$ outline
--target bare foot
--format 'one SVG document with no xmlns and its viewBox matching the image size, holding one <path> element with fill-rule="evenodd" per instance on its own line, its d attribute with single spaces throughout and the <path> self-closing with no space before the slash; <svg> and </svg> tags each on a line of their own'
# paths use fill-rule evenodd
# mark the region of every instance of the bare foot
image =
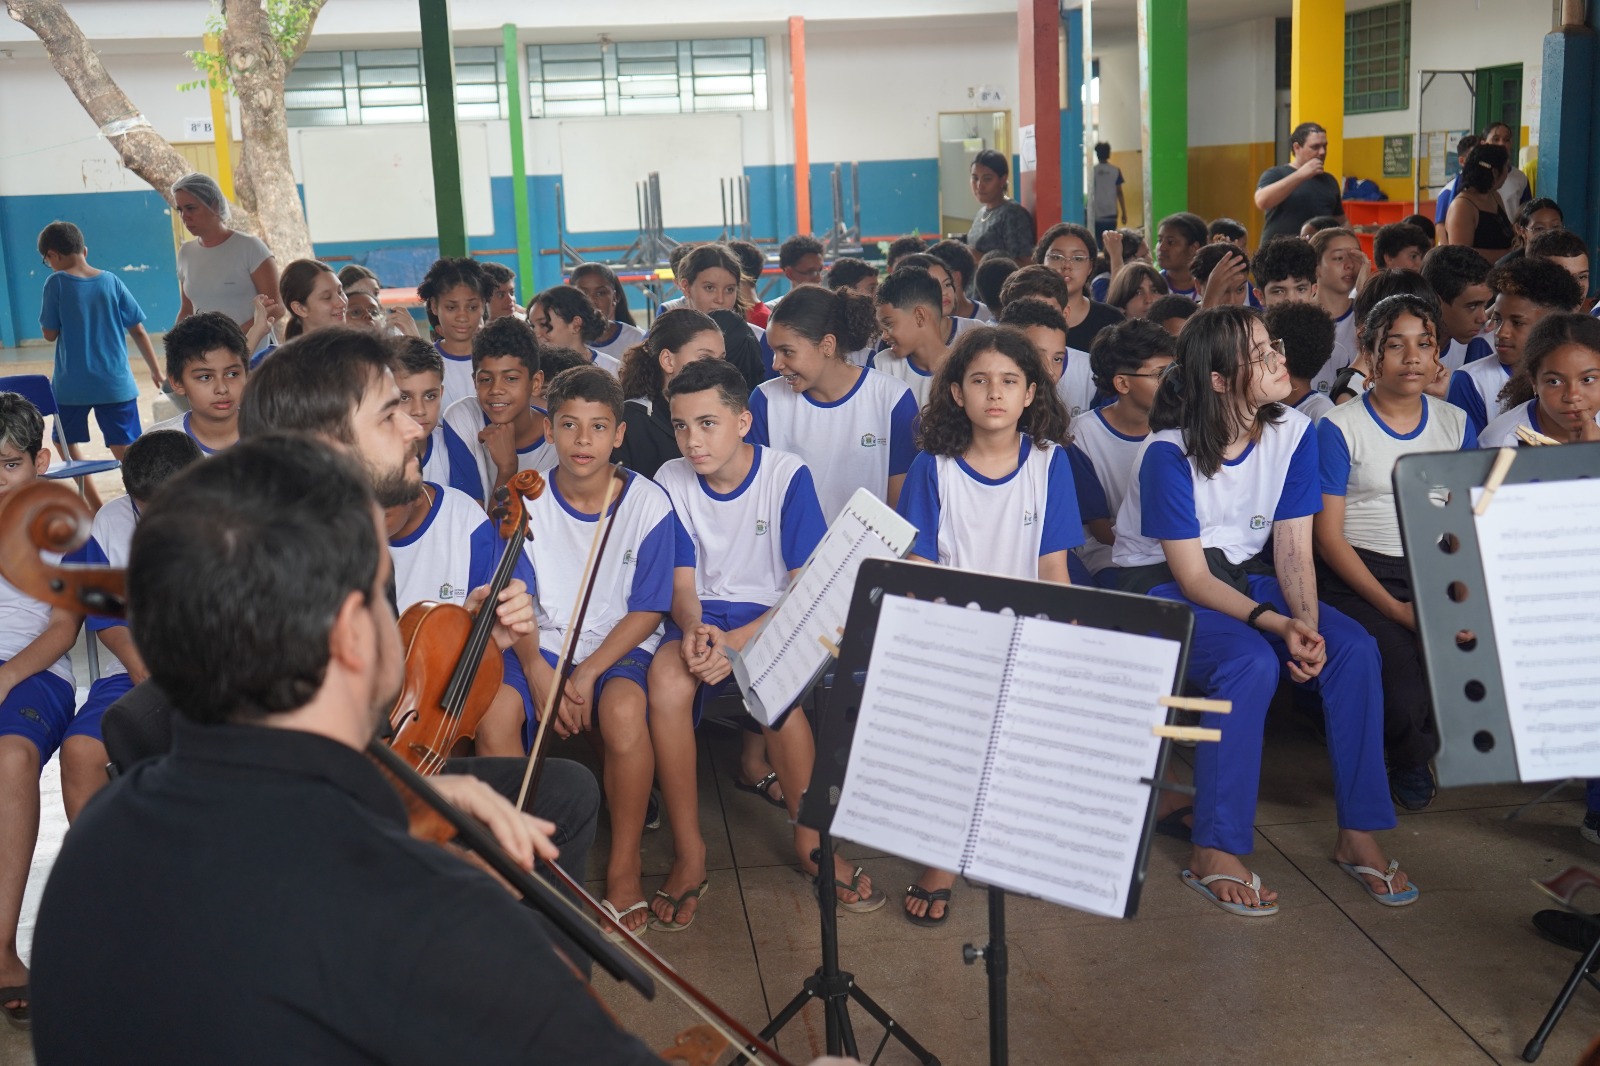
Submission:
<svg viewBox="0 0 1600 1066">
<path fill-rule="evenodd" d="M 749 787 L 757 787 L 774 771 L 766 757 L 765 737 L 761 734 L 745 732 L 740 757 L 740 783 Z M 775 777 L 763 791 L 775 804 L 782 805 L 786 796 Z"/>
<path fill-rule="evenodd" d="M 13 952 L 8 959 L 0 963 L 0 987 L 24 986 L 28 985 L 30 978 L 29 970 Z M 25 998 L 14 998 L 3 1001 L 4 1009 L 11 1009 L 30 1006 L 29 1001 Z"/>
<path fill-rule="evenodd" d="M 667 877 L 660 890 L 677 900 L 700 886 L 706 878 L 705 854 L 703 846 L 697 856 L 677 855 Z M 650 908 L 656 919 L 664 923 L 670 922 L 679 925 L 687 925 L 693 918 L 699 906 L 699 897 L 690 896 L 674 911 L 672 902 L 659 896 L 654 896 L 651 901 Z"/>
<path fill-rule="evenodd" d="M 1223 880 L 1214 881 L 1207 888 L 1218 898 L 1224 901 L 1251 907 L 1273 903 L 1278 899 L 1278 893 L 1264 887 L 1260 890 L 1259 899 L 1249 886 L 1251 872 L 1238 856 L 1218 849 L 1195 846 L 1192 850 L 1189 870 L 1199 879 L 1218 873 L 1240 878 L 1245 884 Z"/>
<path fill-rule="evenodd" d="M 1389 861 L 1371 832 L 1340 829 L 1333 857 L 1338 862 L 1386 871 Z M 1398 869 L 1389 885 L 1380 878 L 1363 874 L 1361 879 L 1375 891 L 1383 894 L 1404 892 L 1410 885 L 1404 871 Z"/>
<path fill-rule="evenodd" d="M 616 911 L 620 914 L 644 900 L 642 885 L 638 874 L 628 878 L 608 878 L 604 899 L 612 904 Z M 650 920 L 652 913 L 649 907 L 645 907 L 626 915 L 621 921 L 622 926 L 630 932 L 638 932 Z"/>
<path fill-rule="evenodd" d="M 930 903 L 909 894 L 904 898 L 904 908 L 907 913 L 915 917 L 927 917 L 933 920 L 941 920 L 949 907 L 947 901 L 941 899 Z M 932 868 L 928 868 L 916 881 L 916 885 L 930 892 L 953 888 L 956 880 L 956 874 Z"/>
</svg>

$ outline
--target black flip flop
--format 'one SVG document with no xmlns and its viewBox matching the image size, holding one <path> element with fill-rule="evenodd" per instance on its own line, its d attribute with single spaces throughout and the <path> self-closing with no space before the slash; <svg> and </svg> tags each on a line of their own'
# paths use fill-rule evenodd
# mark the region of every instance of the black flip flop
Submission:
<svg viewBox="0 0 1600 1066">
<path fill-rule="evenodd" d="M 23 1005 L 2 1007 L 7 1020 L 14 1028 L 25 1031 L 31 1029 L 31 1004 L 28 985 L 0 987 L 0 1003 L 15 999 L 24 1000 Z"/>
<path fill-rule="evenodd" d="M 1192 815 L 1194 810 L 1193 806 L 1183 806 L 1171 812 L 1156 822 L 1155 831 L 1159 834 L 1177 839 L 1187 843 L 1192 842 L 1191 828 L 1183 824 L 1183 818 Z"/>
<path fill-rule="evenodd" d="M 778 783 L 778 775 L 774 772 L 770 772 L 761 781 L 754 784 L 745 783 L 736 776 L 734 780 L 735 787 L 741 791 L 756 795 L 763 799 L 770 804 L 781 809 L 787 810 L 785 802 L 774 798 L 771 794 L 772 787 Z"/>
<path fill-rule="evenodd" d="M 944 913 L 939 918 L 933 918 L 927 915 L 917 916 L 903 908 L 902 912 L 908 921 L 915 925 L 927 927 L 935 927 L 945 924 L 950 914 L 952 893 L 950 889 L 927 890 L 913 883 L 907 887 L 907 896 L 927 903 L 931 914 L 932 904 L 942 901 L 945 905 Z"/>
</svg>

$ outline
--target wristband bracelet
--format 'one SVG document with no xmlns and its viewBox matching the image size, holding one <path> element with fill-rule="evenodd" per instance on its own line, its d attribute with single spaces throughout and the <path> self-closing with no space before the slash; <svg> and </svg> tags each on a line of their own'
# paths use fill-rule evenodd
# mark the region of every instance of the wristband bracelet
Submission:
<svg viewBox="0 0 1600 1066">
<path fill-rule="evenodd" d="M 1252 628 L 1260 629 L 1258 622 L 1262 615 L 1274 609 L 1269 603 L 1258 603 L 1246 619 L 1248 625 Z"/>
</svg>

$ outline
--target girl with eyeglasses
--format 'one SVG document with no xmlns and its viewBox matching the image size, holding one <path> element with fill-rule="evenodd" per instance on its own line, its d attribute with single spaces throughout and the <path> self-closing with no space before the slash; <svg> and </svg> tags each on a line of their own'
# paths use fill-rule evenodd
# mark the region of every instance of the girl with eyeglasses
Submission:
<svg viewBox="0 0 1600 1066">
<path fill-rule="evenodd" d="M 1100 330 L 1123 320 L 1124 314 L 1109 305 L 1092 300 L 1088 292 L 1088 284 L 1093 268 L 1095 244 L 1093 236 L 1086 227 L 1070 223 L 1059 223 L 1045 232 L 1036 246 L 1033 259 L 1062 278 L 1068 288 L 1068 300 L 1064 310 L 1068 325 L 1068 348 L 1087 353 Z"/>
<path fill-rule="evenodd" d="M 1312 517 L 1321 507 L 1316 436 L 1311 421 L 1281 404 L 1291 388 L 1286 364 L 1254 310 L 1236 307 L 1203 309 L 1188 321 L 1177 340 L 1175 367 L 1161 379 L 1151 411 L 1151 431 L 1136 456 L 1137 473 L 1118 512 L 1112 559 L 1123 571 L 1122 589 L 1186 602 L 1194 609 L 1195 623 L 1187 680 L 1207 697 L 1230 700 L 1231 715 L 1202 715 L 1202 724 L 1221 729 L 1221 741 L 1196 748 L 1192 852 L 1182 881 L 1211 902 L 1236 916 L 1259 917 L 1277 913 L 1277 895 L 1241 859 L 1251 851 L 1265 715 L 1285 667 L 1294 683 L 1316 686 L 1324 704 L 1339 827 L 1332 858 L 1378 902 L 1395 907 L 1415 901 L 1418 892 L 1396 863 L 1388 860 L 1373 833 L 1397 825 L 1383 775 L 1380 659 L 1373 639 L 1349 617 L 1319 602 L 1312 552 Z"/>
<path fill-rule="evenodd" d="M 1418 295 L 1393 295 L 1377 303 L 1366 316 L 1361 332 L 1363 355 L 1370 367 L 1371 381 L 1359 397 L 1324 414 L 1317 428 L 1323 508 L 1313 522 L 1323 600 L 1359 623 L 1375 639 L 1382 663 L 1383 729 L 1390 793 L 1407 810 L 1423 810 L 1433 801 L 1437 787 L 1429 765 L 1440 745 L 1417 637 L 1413 597 L 1394 500 L 1392 474 L 1403 454 L 1467 449 L 1477 446 L 1477 436 L 1463 411 L 1425 391 L 1439 374 L 1443 328 L 1439 305 Z"/>
</svg>

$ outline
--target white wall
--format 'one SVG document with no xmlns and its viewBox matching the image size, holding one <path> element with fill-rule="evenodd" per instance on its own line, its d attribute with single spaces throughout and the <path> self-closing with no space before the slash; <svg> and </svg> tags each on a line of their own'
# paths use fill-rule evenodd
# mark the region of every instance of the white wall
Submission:
<svg viewBox="0 0 1600 1066">
<path fill-rule="evenodd" d="M 1275 88 L 1275 24 L 1272 18 L 1257 18 L 1226 27 L 1191 34 L 1188 47 L 1189 144 L 1196 147 L 1272 141 Z"/>
<path fill-rule="evenodd" d="M 1111 144 L 1116 151 L 1140 151 L 1141 139 L 1140 91 L 1137 41 L 1132 37 L 1111 38 L 1102 43 L 1097 36 L 1095 46 L 1100 72 L 1100 137 Z"/>
</svg>

